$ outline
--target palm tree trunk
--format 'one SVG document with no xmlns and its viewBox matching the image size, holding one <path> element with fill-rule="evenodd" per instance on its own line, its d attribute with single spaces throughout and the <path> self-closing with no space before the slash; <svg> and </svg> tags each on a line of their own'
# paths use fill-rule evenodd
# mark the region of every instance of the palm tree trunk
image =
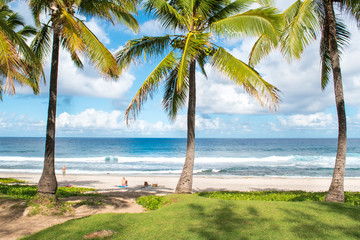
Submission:
<svg viewBox="0 0 360 240">
<path fill-rule="evenodd" d="M 327 20 L 327 24 L 329 24 L 329 47 L 332 67 L 334 83 L 335 98 L 338 118 L 338 139 L 337 152 L 335 164 L 332 181 L 328 192 L 326 196 L 325 201 L 336 202 L 344 202 L 344 177 L 345 173 L 346 151 L 347 147 L 346 120 L 345 105 L 344 101 L 342 79 L 341 72 L 338 49 L 337 45 L 336 30 L 336 23 L 332 0 L 324 0 L 325 6 L 325 12 Z"/>
<path fill-rule="evenodd" d="M 196 63 L 194 59 L 190 64 L 189 81 L 189 100 L 188 104 L 187 125 L 187 148 L 185 161 L 183 169 L 175 191 L 175 193 L 191 193 L 192 191 L 193 176 L 193 172 L 195 153 L 195 124 L 196 102 L 196 90 L 195 71 Z"/>
<path fill-rule="evenodd" d="M 60 30 L 54 23 L 53 36 L 53 40 L 52 59 L 51 64 L 50 85 L 48 115 L 46 138 L 45 156 L 43 172 L 38 184 L 38 193 L 46 194 L 50 194 L 55 195 L 57 188 L 57 181 L 55 173 L 55 134 L 56 124 L 55 126 L 56 118 L 57 92 L 58 69 L 59 57 L 59 46 L 60 40 L 59 36 Z"/>
</svg>

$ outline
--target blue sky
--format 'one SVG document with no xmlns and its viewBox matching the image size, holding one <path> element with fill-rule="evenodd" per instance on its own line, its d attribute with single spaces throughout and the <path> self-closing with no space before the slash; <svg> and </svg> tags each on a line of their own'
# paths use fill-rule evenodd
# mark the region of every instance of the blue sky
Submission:
<svg viewBox="0 0 360 240">
<path fill-rule="evenodd" d="M 320 138 L 337 136 L 337 120 L 332 81 L 324 92 L 320 89 L 320 73 L 319 44 L 315 42 L 306 49 L 301 61 L 295 61 L 289 64 L 276 51 L 262 61 L 256 68 L 266 80 L 280 89 L 282 101 L 277 112 L 270 112 L 266 109 L 261 108 L 259 104 L 209 65 L 205 67 L 209 76 L 207 80 L 197 71 L 197 104 L 196 137 L 249 138 L 290 138 L 305 137 Z M 175 122 L 170 122 L 162 108 L 161 101 L 163 92 L 161 87 L 155 97 L 145 104 L 136 122 L 127 127 L 124 120 L 124 110 L 140 86 L 159 59 L 154 59 L 149 63 L 144 63 L 132 66 L 123 74 L 117 82 L 102 79 L 88 63 L 84 70 L 76 69 L 66 52 L 62 51 L 60 55 L 57 120 L 57 137 L 186 137 L 186 108 L 180 112 Z M 48 85 L 41 84 L 41 94 L 34 96 L 30 88 L 17 86 L 16 95 L 12 96 L 6 95 L 0 105 L 0 136 L 45 136 L 48 101 Z M 350 47 L 346 49 L 341 61 L 348 123 L 348 136 L 355 138 L 360 135 L 360 114 L 359 110 L 360 100 L 357 93 L 360 89 L 360 43 L 360 33 L 355 23 L 347 19 L 346 21 L 352 33 L 352 39 Z M 121 25 L 112 26 L 98 19 L 87 19 L 87 24 L 105 45 L 113 52 L 121 48 L 127 40 L 145 35 L 162 35 L 164 31 L 159 23 L 141 13 L 138 18 L 142 31 L 136 35 Z M 245 39 L 224 39 L 219 42 L 235 56 L 246 61 L 251 47 L 255 39 L 247 38 Z M 30 25 L 31 21 L 30 12 L 24 6 L 24 2 L 11 4 L 14 10 L 20 12 Z M 276 5 L 284 10 L 292 1 L 278 0 Z M 49 63 L 45 67 L 47 81 L 49 81 Z"/>
</svg>

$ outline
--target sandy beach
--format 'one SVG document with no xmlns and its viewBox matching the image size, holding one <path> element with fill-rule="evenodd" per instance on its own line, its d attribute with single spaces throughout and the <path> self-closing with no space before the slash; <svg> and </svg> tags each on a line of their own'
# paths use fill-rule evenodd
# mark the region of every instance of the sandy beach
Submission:
<svg viewBox="0 0 360 240">
<path fill-rule="evenodd" d="M 219 190 L 236 191 L 252 191 L 275 190 L 292 190 L 315 191 L 327 191 L 330 185 L 331 178 L 289 177 L 246 177 L 226 176 L 222 177 L 216 176 L 194 176 L 193 187 L 194 192 Z M 129 187 L 125 188 L 119 188 L 122 176 L 109 174 L 105 175 L 78 175 L 69 174 L 65 175 L 57 175 L 57 178 L 59 186 L 77 186 L 94 188 L 100 191 L 118 191 L 129 192 L 150 191 L 156 193 L 173 193 L 179 177 L 177 176 L 154 176 L 156 175 L 146 176 L 141 175 L 135 176 L 125 176 L 129 183 Z M 19 173 L 0 173 L 0 177 L 11 177 L 27 181 L 28 183 L 37 184 L 41 174 Z M 345 191 L 360 191 L 360 178 L 345 178 Z M 154 184 L 158 184 L 157 188 L 143 188 L 144 181 Z"/>
<path fill-rule="evenodd" d="M 88 187 L 95 188 L 98 193 L 105 193 L 103 200 L 106 204 L 101 207 L 95 206 L 83 206 L 76 208 L 72 214 L 68 216 L 49 216 L 37 215 L 29 217 L 23 209 L 11 208 L 12 204 L 5 201 L 1 204 L 0 221 L 4 222 L 0 231 L 0 239 L 14 240 L 20 237 L 34 233 L 42 229 L 76 218 L 102 213 L 139 213 L 145 210 L 134 202 L 136 198 L 143 195 L 154 194 L 160 194 L 158 195 L 173 193 L 179 177 L 177 176 L 145 176 L 141 175 L 135 176 L 125 176 L 128 181 L 129 186 L 125 188 L 118 187 L 123 176 L 110 174 L 104 175 L 78 175 L 68 174 L 64 176 L 62 174 L 57 176 L 59 186 L 69 186 Z M 222 190 L 225 191 L 251 191 L 276 190 L 327 191 L 330 185 L 331 178 L 312 178 L 306 177 L 302 178 L 270 177 L 245 177 L 225 176 L 221 177 L 217 176 L 194 176 L 193 188 L 193 192 Z M 41 174 L 19 173 L 0 173 L 0 178 L 15 178 L 24 180 L 29 184 L 37 184 Z M 345 178 L 345 191 L 360 191 L 360 178 Z M 148 187 L 144 188 L 144 180 L 159 187 Z"/>
</svg>

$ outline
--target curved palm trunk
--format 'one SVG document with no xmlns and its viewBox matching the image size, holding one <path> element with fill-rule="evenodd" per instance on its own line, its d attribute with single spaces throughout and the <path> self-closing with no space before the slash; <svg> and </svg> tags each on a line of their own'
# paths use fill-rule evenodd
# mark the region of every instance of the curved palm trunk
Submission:
<svg viewBox="0 0 360 240">
<path fill-rule="evenodd" d="M 187 125 L 187 148 L 185 161 L 183 169 L 175 191 L 175 193 L 192 193 L 193 172 L 195 152 L 195 123 L 196 101 L 196 91 L 195 72 L 196 62 L 192 60 L 190 64 L 189 81 L 189 100 L 188 104 Z"/>
<path fill-rule="evenodd" d="M 56 26 L 54 26 L 53 33 L 53 40 L 52 59 L 51 64 L 50 87 L 49 97 L 48 116 L 46 138 L 46 144 L 44 166 L 42 174 L 38 184 L 38 193 L 46 194 L 50 194 L 55 195 L 57 188 L 57 181 L 55 173 L 55 129 L 57 97 L 57 88 L 58 72 L 59 50 L 59 28 Z"/>
<path fill-rule="evenodd" d="M 336 202 L 344 202 L 344 177 L 345 173 L 346 151 L 347 147 L 346 124 L 346 117 L 341 72 L 338 49 L 337 47 L 336 28 L 336 23 L 332 0 L 324 0 L 326 17 L 327 17 L 327 24 L 329 24 L 329 45 L 332 68 L 333 73 L 334 85 L 335 96 L 338 119 L 338 139 L 337 152 L 335 164 L 332 181 L 328 192 L 326 196 L 325 201 Z"/>
</svg>

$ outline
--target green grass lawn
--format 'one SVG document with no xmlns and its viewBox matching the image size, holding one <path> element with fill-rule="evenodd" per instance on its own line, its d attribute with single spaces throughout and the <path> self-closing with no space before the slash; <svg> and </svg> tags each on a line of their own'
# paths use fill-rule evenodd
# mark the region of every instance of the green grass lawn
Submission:
<svg viewBox="0 0 360 240">
<path fill-rule="evenodd" d="M 139 214 L 101 214 L 77 220 L 72 220 L 60 225 L 54 226 L 23 239 L 78 239 L 82 239 L 87 234 L 102 230 L 112 230 L 118 233 L 106 239 L 154 239 L 159 240 L 164 239 L 168 240 L 179 239 L 224 239 L 228 240 L 235 239 L 360 239 L 360 208 L 356 206 L 318 202 L 297 202 L 246 200 L 226 200 L 203 197 L 196 195 L 168 195 L 166 203 L 172 202 L 157 210 Z"/>
</svg>

